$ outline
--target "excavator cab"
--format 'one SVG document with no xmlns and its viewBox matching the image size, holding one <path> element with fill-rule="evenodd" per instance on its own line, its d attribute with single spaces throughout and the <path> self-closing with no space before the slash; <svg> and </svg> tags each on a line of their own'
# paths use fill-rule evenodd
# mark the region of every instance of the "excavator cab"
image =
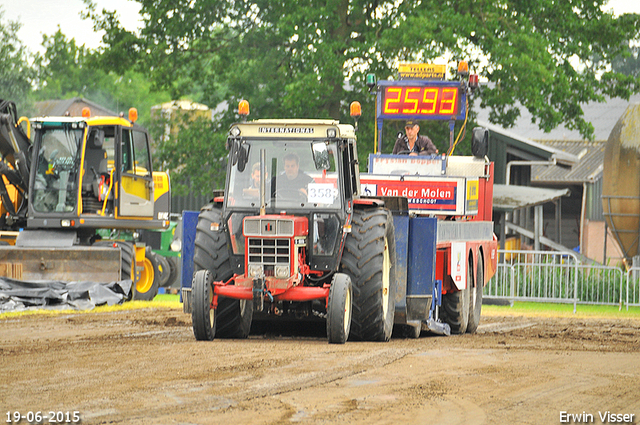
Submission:
<svg viewBox="0 0 640 425">
<path fill-rule="evenodd" d="M 70 223 L 70 227 L 125 229 L 138 228 L 161 228 L 169 212 L 155 203 L 160 194 L 154 190 L 154 175 L 151 162 L 150 139 L 146 131 L 121 117 L 47 117 L 33 119 L 33 150 L 37 152 L 33 159 L 31 188 L 32 195 L 26 228 L 60 228 L 62 223 Z"/>
<path fill-rule="evenodd" d="M 76 211 L 78 198 L 77 183 L 82 151 L 82 144 L 84 137 L 84 126 L 80 126 L 75 122 L 58 122 L 53 125 L 37 123 L 36 132 L 35 146 L 37 150 L 37 156 L 35 160 L 35 171 L 33 175 L 32 207 L 36 214 L 62 213 L 72 213 Z"/>
</svg>

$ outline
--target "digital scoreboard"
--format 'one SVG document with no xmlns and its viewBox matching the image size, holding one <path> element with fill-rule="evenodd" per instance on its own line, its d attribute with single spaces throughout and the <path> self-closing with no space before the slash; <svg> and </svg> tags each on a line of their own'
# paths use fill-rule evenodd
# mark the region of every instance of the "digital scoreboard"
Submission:
<svg viewBox="0 0 640 425">
<path fill-rule="evenodd" d="M 380 81 L 378 93 L 378 119 L 435 119 L 439 120 L 464 119 L 465 111 L 465 94 L 459 83 L 451 82 L 427 81 Z"/>
</svg>

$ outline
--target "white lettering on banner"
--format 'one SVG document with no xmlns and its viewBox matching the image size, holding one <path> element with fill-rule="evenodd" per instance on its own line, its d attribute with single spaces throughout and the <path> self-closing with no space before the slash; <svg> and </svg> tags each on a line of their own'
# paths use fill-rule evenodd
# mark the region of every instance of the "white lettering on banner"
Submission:
<svg viewBox="0 0 640 425">
<path fill-rule="evenodd" d="M 453 190 L 449 189 L 442 189 L 438 188 L 434 189 L 426 188 L 419 188 L 413 189 L 409 188 L 405 188 L 401 191 L 398 189 L 392 189 L 387 187 L 381 186 L 380 189 L 382 196 L 400 196 L 412 199 L 422 199 L 426 201 L 433 201 L 423 203 L 435 203 L 436 200 L 441 199 L 447 200 L 454 199 Z"/>
</svg>

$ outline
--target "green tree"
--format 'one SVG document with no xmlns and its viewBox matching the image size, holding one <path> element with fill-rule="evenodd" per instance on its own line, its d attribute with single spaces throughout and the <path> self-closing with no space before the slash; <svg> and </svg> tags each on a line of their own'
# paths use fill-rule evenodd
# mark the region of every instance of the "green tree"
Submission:
<svg viewBox="0 0 640 425">
<path fill-rule="evenodd" d="M 91 98 L 95 93 L 102 91 L 104 86 L 110 84 L 106 80 L 106 72 L 96 67 L 91 66 L 92 51 L 84 46 L 77 46 L 75 39 L 68 39 L 61 31 L 59 26 L 57 31 L 52 36 L 44 35 L 42 44 L 45 49 L 44 54 L 37 54 L 35 60 L 38 73 L 38 85 L 37 96 L 40 100 L 79 97 Z"/>
<path fill-rule="evenodd" d="M 153 123 L 150 129 L 152 136 L 156 141 L 156 148 L 154 156 L 156 160 L 155 169 L 162 168 L 169 171 L 172 184 L 172 194 L 177 195 L 184 195 L 190 192 L 211 195 L 213 189 L 224 188 L 225 174 L 219 171 L 226 166 L 225 133 L 216 132 L 215 125 L 209 118 L 201 116 L 195 117 L 184 111 L 175 111 L 170 118 L 160 117 L 154 117 Z"/>
<path fill-rule="evenodd" d="M 77 45 L 75 39 L 68 39 L 59 29 L 51 36 L 45 35 L 43 40 L 44 54 L 37 54 L 35 58 L 38 85 L 35 93 L 38 100 L 63 99 L 82 97 L 88 99 L 116 112 L 126 112 L 131 107 L 138 108 L 140 124 L 150 125 L 150 112 L 151 106 L 171 99 L 166 92 L 152 90 L 152 83 L 142 74 L 132 69 L 121 69 L 122 75 L 102 67 L 102 52 Z"/>
<path fill-rule="evenodd" d="M 226 100 L 228 108 L 219 120 L 221 130 L 237 117 L 235 109 L 238 100 L 245 98 L 251 101 L 253 118 L 291 116 L 295 117 L 332 118 L 348 121 L 348 106 L 351 99 L 363 102 L 363 117 L 360 122 L 359 151 L 363 160 L 373 147 L 374 102 L 364 83 L 366 73 L 374 73 L 381 79 L 393 78 L 398 61 L 425 62 L 446 59 L 453 65 L 460 59 L 469 59 L 472 70 L 491 83 L 481 93 L 481 105 L 491 109 L 490 119 L 509 128 L 519 115 L 518 103 L 528 109 L 541 128 L 549 130 L 562 123 L 588 137 L 594 132 L 592 126 L 584 121 L 581 104 L 591 101 L 603 101 L 605 95 L 627 98 L 639 89 L 639 79 L 609 70 L 612 60 L 622 54 L 622 41 L 639 38 L 640 18 L 635 15 L 614 16 L 601 8 L 606 0 L 505 0 L 405 1 L 383 0 L 257 0 L 240 2 L 229 0 L 137 0 L 141 5 L 143 25 L 139 35 L 126 31 L 111 12 L 90 12 L 97 28 L 106 30 L 105 42 L 112 58 L 136 59 L 136 66 L 147 73 L 156 86 L 169 90 L 174 98 L 184 95 L 197 86 L 202 90 L 201 102 L 214 106 Z M 596 64 L 592 60 L 595 53 L 601 58 Z M 386 138 L 386 147 L 391 150 L 391 140 Z M 438 146 L 448 146 L 448 138 Z"/>
<path fill-rule="evenodd" d="M 614 59 L 612 63 L 612 69 L 617 72 L 630 76 L 636 77 L 636 78 L 640 77 L 640 46 L 636 45 L 628 47 L 627 54 Z"/>
<path fill-rule="evenodd" d="M 20 23 L 11 21 L 4 22 L 4 11 L 0 7 L 0 99 L 13 101 L 17 105 L 18 113 L 22 115 L 29 115 L 33 110 L 33 105 L 31 96 L 32 82 L 35 76 L 35 72 L 33 68 L 30 64 L 30 57 L 25 47 L 19 39 L 17 33 L 20 28 Z"/>
</svg>

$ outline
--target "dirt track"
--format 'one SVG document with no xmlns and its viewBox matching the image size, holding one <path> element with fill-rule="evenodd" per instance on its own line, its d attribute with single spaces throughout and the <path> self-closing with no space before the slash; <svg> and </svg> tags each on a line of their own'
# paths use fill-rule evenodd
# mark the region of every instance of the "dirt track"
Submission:
<svg viewBox="0 0 640 425">
<path fill-rule="evenodd" d="M 611 321 L 591 319 L 554 319 L 523 317 L 483 317 L 478 334 L 450 337 L 423 337 L 418 340 L 393 338 L 389 344 L 350 342 L 341 346 L 327 344 L 321 326 L 305 334 L 284 327 L 268 334 L 254 334 L 247 340 L 218 340 L 208 343 L 194 341 L 190 318 L 179 310 L 148 309 L 113 313 L 83 314 L 49 317 L 37 316 L 0 320 L 0 421 L 7 421 L 7 412 L 50 411 L 79 411 L 83 423 L 172 424 L 285 424 L 289 423 L 394 424 L 559 424 L 561 412 L 593 415 L 594 423 L 601 423 L 597 412 L 634 414 L 633 423 L 640 422 L 640 321 Z"/>
</svg>

